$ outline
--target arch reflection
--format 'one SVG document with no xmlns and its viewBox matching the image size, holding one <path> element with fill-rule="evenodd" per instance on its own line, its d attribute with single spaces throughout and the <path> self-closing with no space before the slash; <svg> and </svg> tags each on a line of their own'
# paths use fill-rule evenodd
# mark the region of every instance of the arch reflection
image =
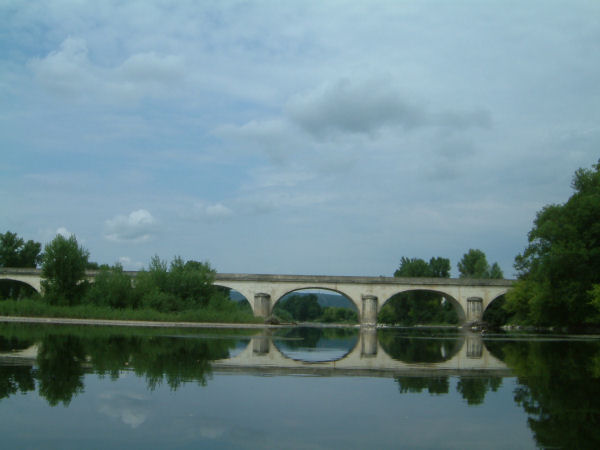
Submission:
<svg viewBox="0 0 600 450">
<path fill-rule="evenodd" d="M 438 363 L 450 360 L 459 353 L 465 342 L 465 334 L 459 334 L 455 331 L 449 332 L 443 330 L 429 331 L 423 331 L 399 332 L 396 330 L 381 330 L 379 337 L 379 342 L 384 351 L 395 360 L 410 363 Z M 476 348 L 469 353 L 474 357 L 480 356 L 483 351 L 483 345 L 480 339 L 471 339 L 470 342 Z"/>
<path fill-rule="evenodd" d="M 282 355 L 295 361 L 312 362 L 320 362 L 337 361 L 344 358 L 353 351 L 357 344 L 359 339 L 359 331 L 354 328 L 329 328 L 299 327 L 290 329 L 278 330 L 272 335 L 272 339 L 273 343 Z"/>
</svg>

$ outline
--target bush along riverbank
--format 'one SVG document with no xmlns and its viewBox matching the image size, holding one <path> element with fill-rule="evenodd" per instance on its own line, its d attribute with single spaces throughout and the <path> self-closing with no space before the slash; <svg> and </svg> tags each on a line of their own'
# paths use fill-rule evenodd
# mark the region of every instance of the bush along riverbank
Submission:
<svg viewBox="0 0 600 450">
<path fill-rule="evenodd" d="M 42 284 L 44 295 L 18 299 L 8 299 L 0 302 L 0 316 L 55 317 L 93 319 L 128 320 L 179 322 L 262 323 L 263 319 L 255 317 L 248 302 L 234 302 L 229 297 L 229 291 L 213 285 L 215 272 L 207 262 L 184 261 L 179 257 L 174 257 L 169 266 L 157 256 L 152 258 L 148 269 L 140 271 L 133 280 L 120 265 L 95 267 L 99 270 L 92 284 L 86 277 L 86 269 L 90 268 L 87 250 L 79 246 L 74 236 L 67 238 L 59 235 L 47 245 L 41 258 L 43 279 Z"/>
<path fill-rule="evenodd" d="M 247 324 L 263 323 L 265 319 L 252 316 L 251 311 L 243 310 L 233 302 L 189 310 L 163 312 L 150 308 L 123 308 L 119 309 L 110 307 L 85 304 L 70 306 L 49 304 L 42 298 L 32 299 L 10 300 L 0 301 L 0 316 L 62 318 L 120 320 L 141 321 L 172 322 L 232 323 Z"/>
</svg>

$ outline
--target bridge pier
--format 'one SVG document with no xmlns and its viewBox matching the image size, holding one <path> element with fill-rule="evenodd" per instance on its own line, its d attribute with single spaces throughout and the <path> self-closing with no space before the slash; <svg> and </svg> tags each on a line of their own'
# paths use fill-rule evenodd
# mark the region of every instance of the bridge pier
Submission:
<svg viewBox="0 0 600 450">
<path fill-rule="evenodd" d="M 271 336 L 267 335 L 261 335 L 259 336 L 253 336 L 251 339 L 252 348 L 253 354 L 261 355 L 265 355 L 269 353 L 270 349 Z"/>
<path fill-rule="evenodd" d="M 369 327 L 367 328 L 361 328 L 360 332 L 361 352 L 361 357 L 373 357 L 377 356 L 378 339 L 377 334 L 377 329 L 374 327 Z"/>
<path fill-rule="evenodd" d="M 254 315 L 257 317 L 262 317 L 267 318 L 271 313 L 271 295 L 264 293 L 258 293 L 254 295 Z"/>
<path fill-rule="evenodd" d="M 372 326 L 376 325 L 377 321 L 377 316 L 378 308 L 377 304 L 378 298 L 373 295 L 362 295 L 362 304 L 361 325 L 365 325 Z"/>
<path fill-rule="evenodd" d="M 480 297 L 468 297 L 467 300 L 467 316 L 466 318 L 467 322 L 478 322 L 482 320 L 483 314 L 483 299 Z"/>
</svg>

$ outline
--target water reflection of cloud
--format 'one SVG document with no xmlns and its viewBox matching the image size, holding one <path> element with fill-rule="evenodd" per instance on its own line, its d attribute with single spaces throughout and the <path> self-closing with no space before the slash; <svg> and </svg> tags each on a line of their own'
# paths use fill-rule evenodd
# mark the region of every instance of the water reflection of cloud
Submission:
<svg viewBox="0 0 600 450">
<path fill-rule="evenodd" d="M 136 428 L 146 421 L 150 408 L 148 403 L 149 399 L 143 395 L 123 392 L 106 392 L 99 395 L 100 403 L 98 409 L 99 412 L 115 419 L 119 420 L 132 428 Z"/>
</svg>

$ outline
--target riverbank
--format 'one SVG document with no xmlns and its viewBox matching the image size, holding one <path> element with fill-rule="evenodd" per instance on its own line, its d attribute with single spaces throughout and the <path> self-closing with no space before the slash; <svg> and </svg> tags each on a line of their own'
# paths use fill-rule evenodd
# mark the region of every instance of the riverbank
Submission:
<svg viewBox="0 0 600 450">
<path fill-rule="evenodd" d="M 278 325 L 261 323 L 226 323 L 204 322 L 190 322 L 180 321 L 176 322 L 160 321 L 128 320 L 96 319 L 67 318 L 51 317 L 33 317 L 11 316 L 0 316 L 0 322 L 11 323 L 38 323 L 43 324 L 76 325 L 111 326 L 136 327 L 176 328 L 227 328 L 250 329 L 273 328 L 282 328 L 292 326 L 292 324 L 282 324 Z"/>
</svg>

